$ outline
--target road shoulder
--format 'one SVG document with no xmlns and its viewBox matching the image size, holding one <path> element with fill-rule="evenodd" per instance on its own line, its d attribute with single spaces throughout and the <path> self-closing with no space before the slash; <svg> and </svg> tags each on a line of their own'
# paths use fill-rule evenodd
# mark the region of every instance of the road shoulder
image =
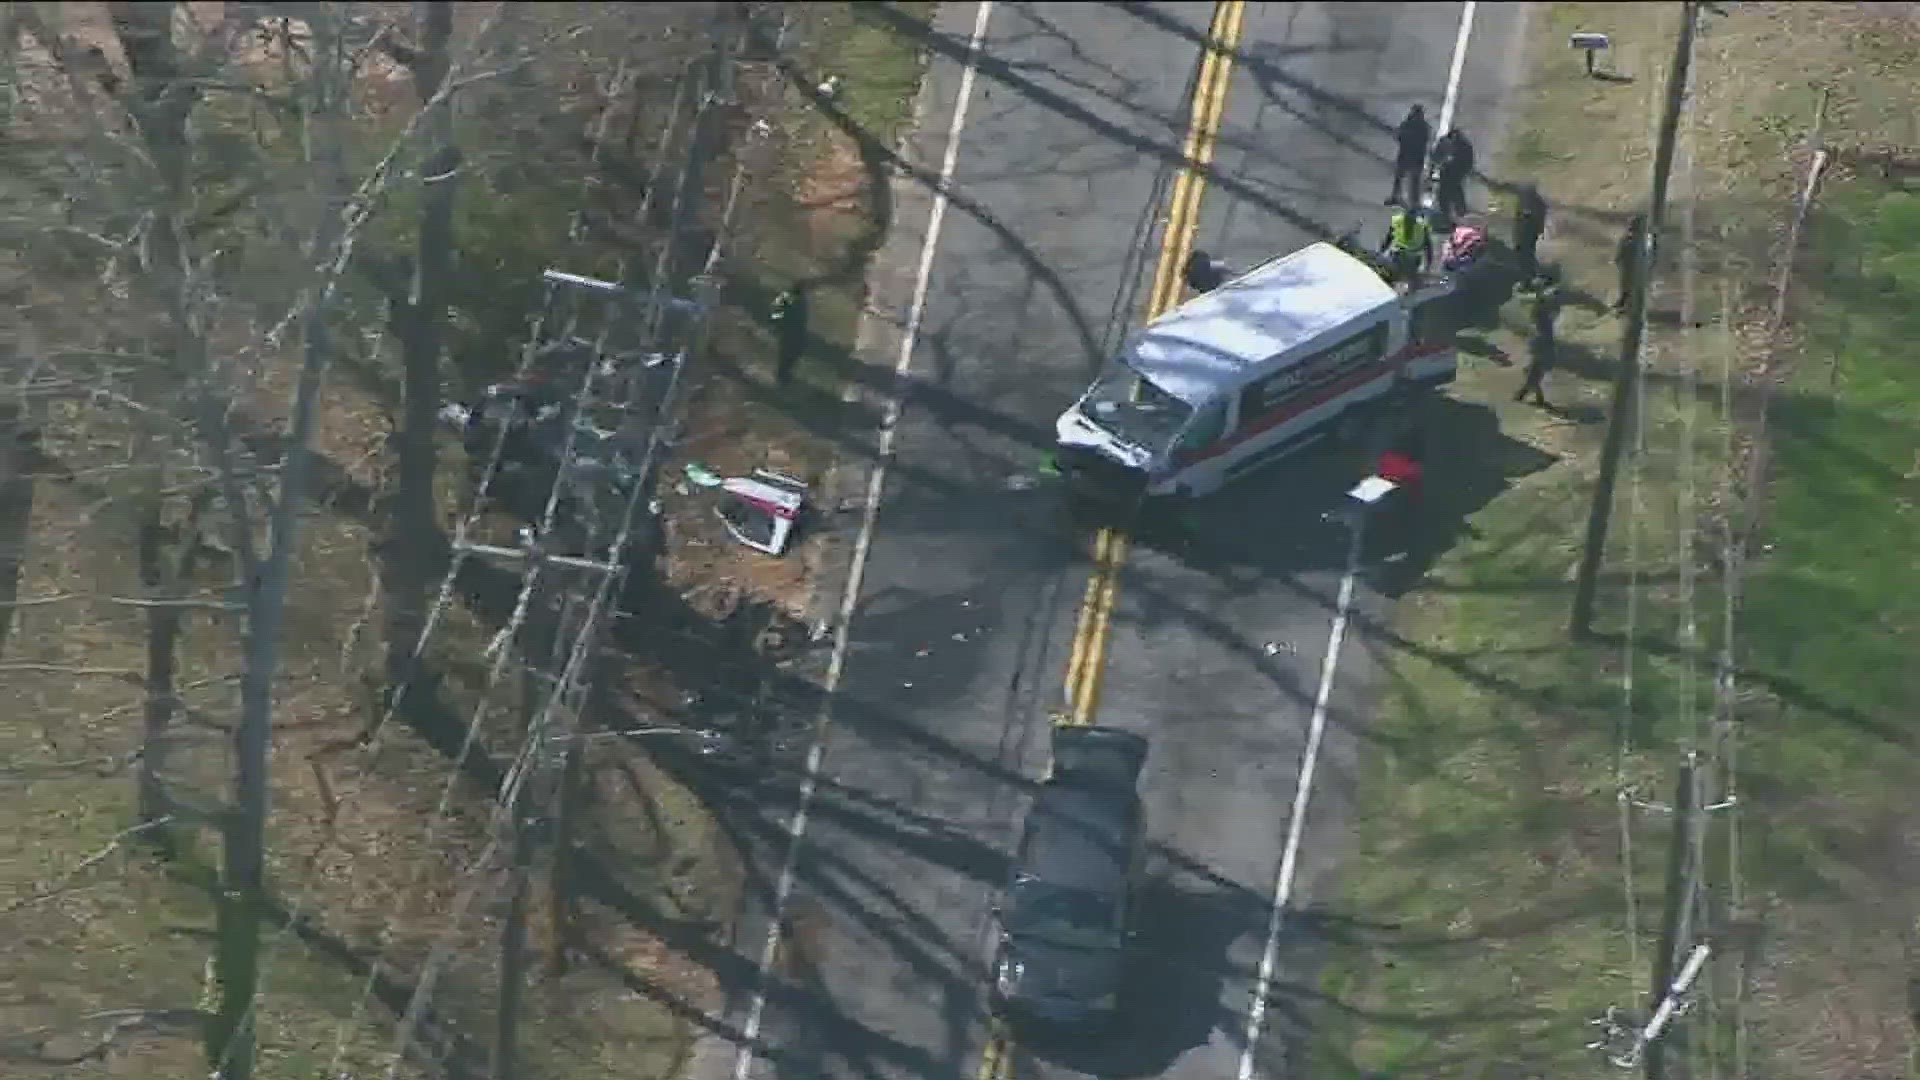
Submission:
<svg viewBox="0 0 1920 1080">
<path fill-rule="evenodd" d="M 1705 14 L 1668 211 L 1667 257 L 1654 281 L 1638 448 L 1623 470 L 1593 644 L 1569 646 L 1564 626 L 1621 328 L 1611 314 L 1613 241 L 1645 192 L 1654 114 L 1675 27 L 1634 21 L 1623 4 L 1544 5 L 1529 42 L 1531 100 L 1499 168 L 1539 181 L 1556 211 L 1545 256 L 1564 267 L 1569 297 L 1547 409 L 1505 404 L 1518 382 L 1526 305 L 1515 302 L 1470 337 L 1481 361 L 1462 384 L 1499 405 L 1500 426 L 1553 461 L 1480 512 L 1383 634 L 1390 689 L 1362 789 L 1362 843 L 1323 919 L 1329 952 L 1313 1075 L 1574 1075 L 1604 1067 L 1592 1038 L 1621 1051 L 1645 1010 L 1661 922 L 1676 768 L 1689 747 L 1699 752 L 1703 816 L 1683 866 L 1696 900 L 1682 946 L 1709 945 L 1711 959 L 1668 1057 L 1706 1075 L 1903 1075 L 1911 1036 L 1903 1008 L 1914 896 L 1903 866 L 1914 849 L 1894 775 L 1912 775 L 1902 715 L 1911 713 L 1915 685 L 1882 649 L 1912 641 L 1916 619 L 1864 549 L 1901 550 L 1915 539 L 1898 491 L 1912 468 L 1911 386 L 1882 352 L 1911 302 L 1860 307 L 1870 280 L 1883 296 L 1910 296 L 1915 283 L 1888 259 L 1915 213 L 1878 161 L 1911 158 L 1909 116 L 1914 27 L 1889 12 L 1757 3 Z M 1837 151 L 1797 253 L 1783 247 L 1810 163 L 1817 92 L 1774 75 L 1792 68 L 1833 88 L 1822 141 Z M 1625 78 L 1589 82 L 1566 57 L 1569 32 L 1613 31 L 1603 68 Z M 1784 330 L 1771 325 L 1784 259 L 1795 267 Z M 1614 1008 L 1619 1031 L 1590 1025 Z"/>
</svg>

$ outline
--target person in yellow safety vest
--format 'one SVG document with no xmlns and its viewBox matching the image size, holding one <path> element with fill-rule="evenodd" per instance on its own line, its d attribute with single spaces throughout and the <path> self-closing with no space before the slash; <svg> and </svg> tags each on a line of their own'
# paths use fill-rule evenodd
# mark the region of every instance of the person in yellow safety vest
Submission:
<svg viewBox="0 0 1920 1080">
<path fill-rule="evenodd" d="M 1429 268 L 1432 260 L 1432 229 L 1424 211 L 1402 207 L 1394 212 L 1381 245 L 1381 251 L 1392 271 L 1395 281 L 1409 281 Z"/>
</svg>

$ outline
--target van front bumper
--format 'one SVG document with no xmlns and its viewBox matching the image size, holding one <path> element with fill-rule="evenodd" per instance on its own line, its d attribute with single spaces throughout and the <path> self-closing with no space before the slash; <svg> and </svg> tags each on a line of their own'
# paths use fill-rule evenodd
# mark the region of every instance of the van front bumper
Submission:
<svg viewBox="0 0 1920 1080">
<path fill-rule="evenodd" d="M 1057 449 L 1056 460 L 1067 497 L 1078 509 L 1100 515 L 1103 519 L 1109 516 L 1130 517 L 1147 497 L 1149 477 L 1145 471 L 1116 462 L 1096 451 L 1082 447 L 1062 446 Z"/>
</svg>

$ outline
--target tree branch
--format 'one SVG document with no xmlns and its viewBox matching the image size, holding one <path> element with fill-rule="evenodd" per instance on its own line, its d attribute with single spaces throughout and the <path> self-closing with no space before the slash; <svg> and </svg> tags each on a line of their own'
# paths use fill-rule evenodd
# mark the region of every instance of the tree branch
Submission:
<svg viewBox="0 0 1920 1080">
<path fill-rule="evenodd" d="M 81 594 L 73 593 L 62 593 L 45 596 L 27 598 L 4 602 L 0 602 L 0 608 L 24 608 L 59 603 L 81 598 Z"/>
<path fill-rule="evenodd" d="M 75 778 L 104 779 L 121 772 L 139 758 L 138 752 L 112 756 L 107 756 L 37 764 L 12 765 L 0 768 L 0 781 L 34 781 L 52 779 Z"/>
<path fill-rule="evenodd" d="M 135 1008 L 95 1012 L 82 1017 L 65 1029 L 51 1026 L 0 1036 L 0 1058 L 44 1066 L 67 1067 L 104 1059 L 122 1038 L 143 1035 L 194 1036 L 208 1017 L 201 1010 L 174 1008 Z M 98 1023 L 105 1025 L 85 1046 L 69 1051 L 54 1045 L 72 1027 Z"/>
<path fill-rule="evenodd" d="M 103 677 L 138 681 L 143 677 L 141 672 L 134 669 L 94 667 L 33 662 L 0 663 L 0 673 L 40 673 Z"/>
<path fill-rule="evenodd" d="M 126 829 L 117 834 L 101 849 L 81 861 L 65 873 L 53 884 L 16 899 L 0 909 L 0 915 L 7 915 L 70 891 L 77 886 L 73 883 L 81 874 L 105 860 L 122 847 L 125 841 L 153 829 L 163 827 L 173 820 L 170 814 Z"/>
</svg>

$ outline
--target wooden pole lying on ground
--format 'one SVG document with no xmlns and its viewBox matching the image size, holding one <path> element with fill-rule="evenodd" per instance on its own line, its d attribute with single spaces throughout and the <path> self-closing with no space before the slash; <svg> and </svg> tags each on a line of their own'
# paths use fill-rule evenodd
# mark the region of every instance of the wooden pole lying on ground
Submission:
<svg viewBox="0 0 1920 1080">
<path fill-rule="evenodd" d="M 1580 562 L 1570 620 L 1570 633 L 1578 639 L 1589 635 L 1620 462 L 1632 418 L 1629 408 L 1639 376 L 1639 357 L 1645 329 L 1648 288 L 1656 261 L 1680 114 L 1684 103 L 1697 16 L 1697 3 L 1690 0 L 1682 4 L 1682 23 L 1667 83 L 1665 109 L 1659 129 L 1645 232 L 1637 259 L 1613 387 L 1609 419 Z"/>
</svg>

